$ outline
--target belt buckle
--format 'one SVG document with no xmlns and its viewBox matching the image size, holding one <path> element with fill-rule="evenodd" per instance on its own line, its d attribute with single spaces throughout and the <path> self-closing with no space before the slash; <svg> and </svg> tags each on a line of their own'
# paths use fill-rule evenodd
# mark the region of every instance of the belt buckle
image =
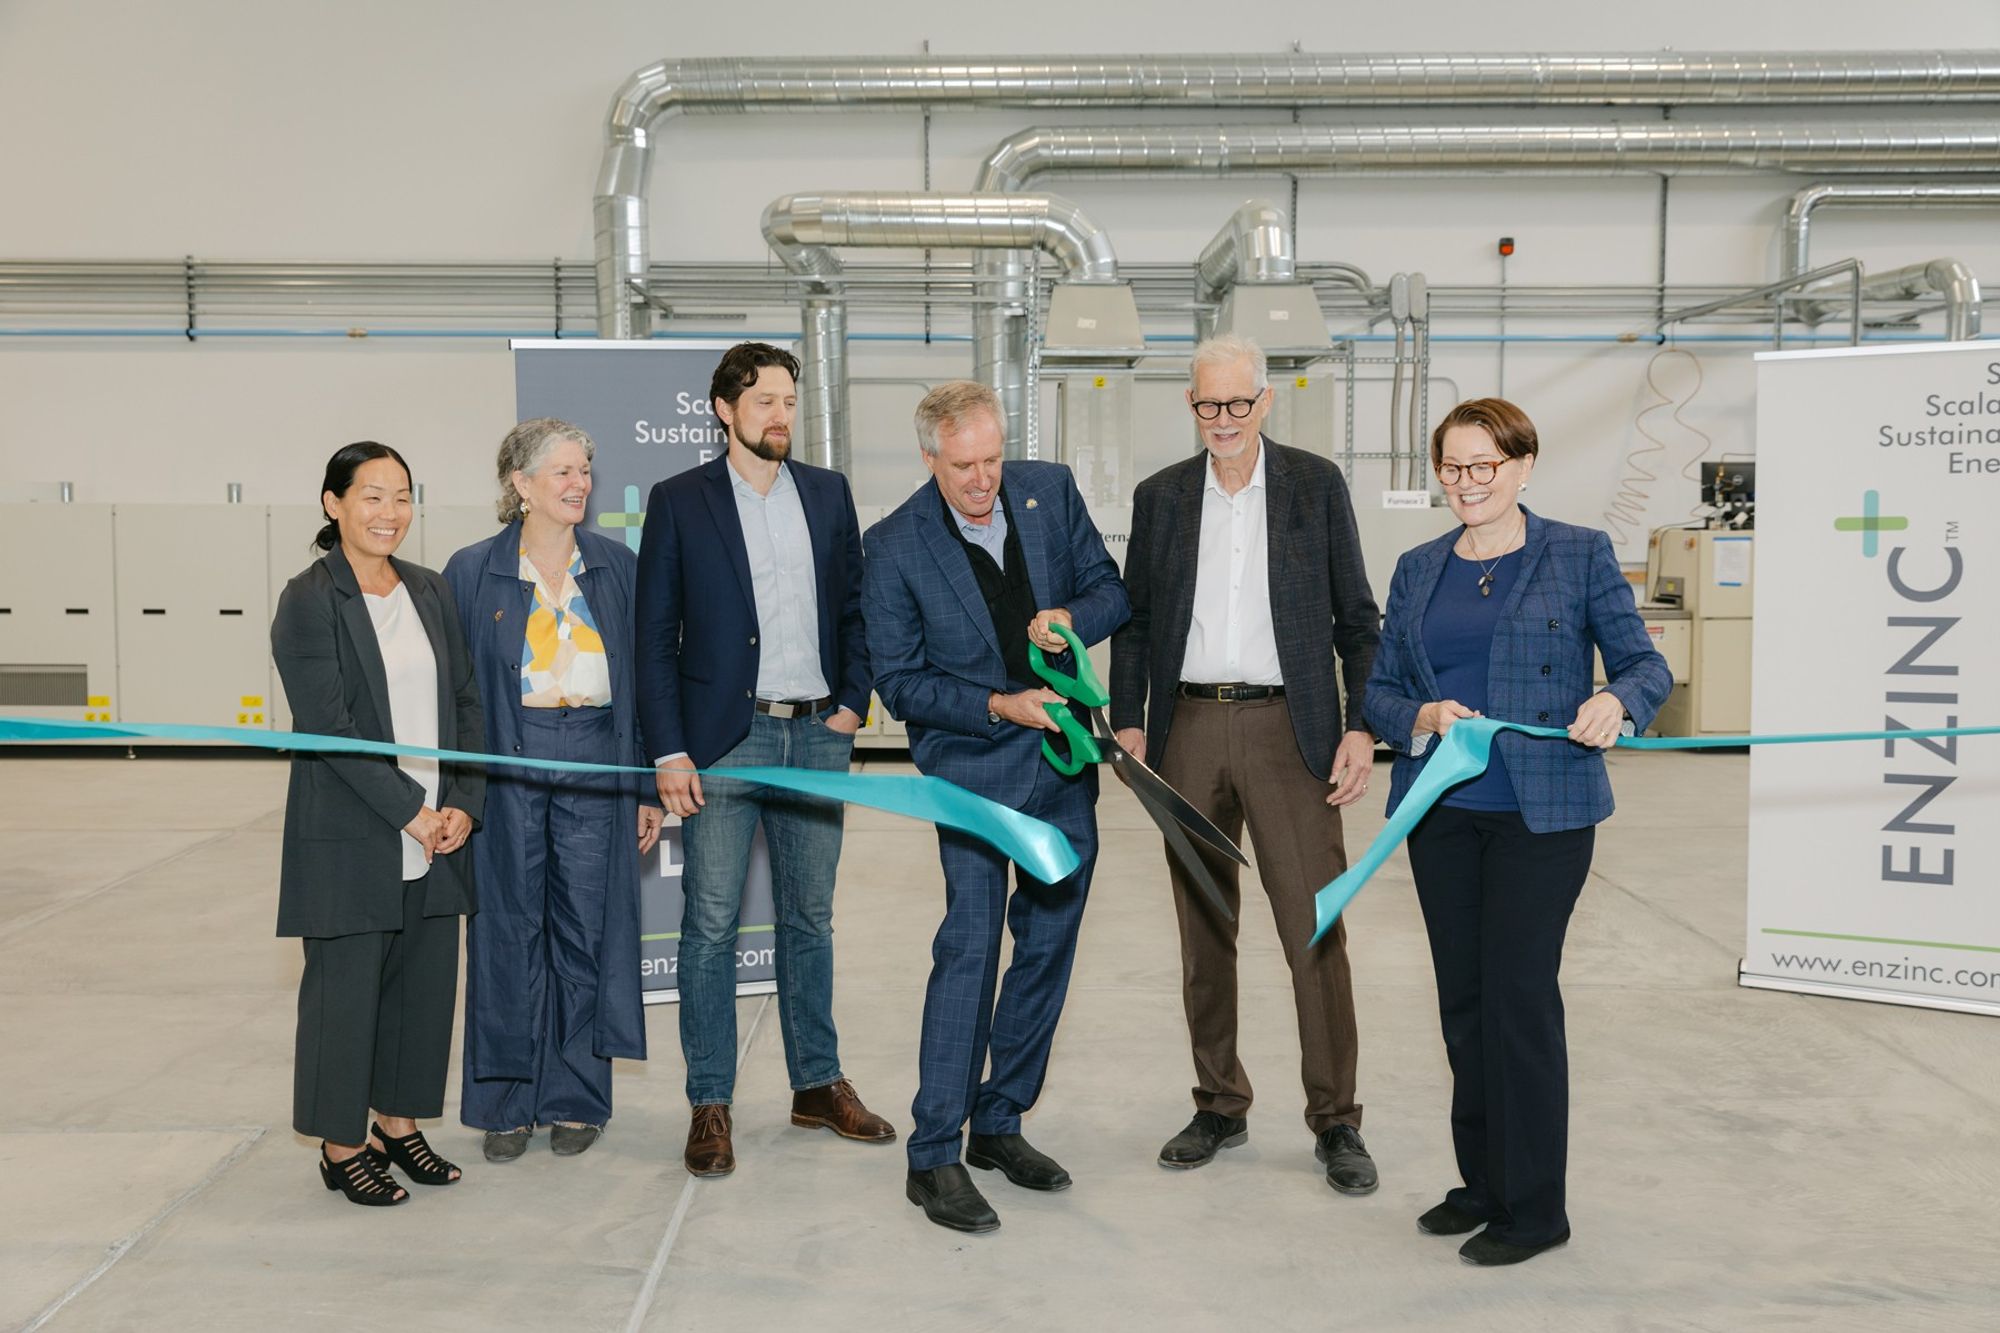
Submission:
<svg viewBox="0 0 2000 1333">
<path fill-rule="evenodd" d="M 1237 687 L 1230 685 L 1222 685 L 1217 687 L 1217 701 L 1230 702 L 1237 701 Z"/>
</svg>

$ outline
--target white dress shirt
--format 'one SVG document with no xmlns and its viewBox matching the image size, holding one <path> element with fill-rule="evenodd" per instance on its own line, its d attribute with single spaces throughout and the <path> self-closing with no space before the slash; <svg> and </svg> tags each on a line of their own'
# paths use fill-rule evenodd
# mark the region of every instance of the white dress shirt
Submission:
<svg viewBox="0 0 2000 1333">
<path fill-rule="evenodd" d="M 390 705 L 392 737 L 396 744 L 426 748 L 439 748 L 438 674 L 432 646 L 406 585 L 401 583 L 388 596 L 364 595 L 384 665 Z M 423 786 L 425 805 L 436 810 L 440 791 L 439 760 L 399 755 L 395 761 L 400 770 Z M 401 835 L 403 880 L 421 879 L 431 869 L 421 843 L 405 831 Z"/>
<path fill-rule="evenodd" d="M 1193 683 L 1283 684 L 1270 603 L 1265 474 L 1267 448 L 1261 440 L 1250 481 L 1232 497 L 1219 483 L 1212 458 L 1205 469 L 1195 595 L 1180 679 Z"/>
</svg>

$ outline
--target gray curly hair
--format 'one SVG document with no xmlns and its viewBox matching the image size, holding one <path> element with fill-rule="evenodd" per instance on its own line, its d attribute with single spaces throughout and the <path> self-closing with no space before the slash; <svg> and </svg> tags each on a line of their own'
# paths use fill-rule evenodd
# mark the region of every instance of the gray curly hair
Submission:
<svg viewBox="0 0 2000 1333">
<path fill-rule="evenodd" d="M 510 431 L 500 445 L 497 461 L 499 489 L 496 511 L 501 524 L 510 524 L 521 518 L 524 511 L 522 497 L 512 483 L 512 475 L 516 470 L 533 476 L 559 442 L 570 441 L 581 445 L 587 460 L 594 457 L 594 440 L 579 426 L 554 418 L 537 418 L 521 422 Z"/>
</svg>

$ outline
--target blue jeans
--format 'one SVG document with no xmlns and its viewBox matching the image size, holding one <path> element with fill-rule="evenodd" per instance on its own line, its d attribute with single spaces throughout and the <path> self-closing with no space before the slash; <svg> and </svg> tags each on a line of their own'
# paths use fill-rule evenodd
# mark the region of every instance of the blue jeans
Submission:
<svg viewBox="0 0 2000 1333">
<path fill-rule="evenodd" d="M 740 909 L 756 826 L 761 820 L 769 849 L 776 920 L 775 957 L 781 1028 L 790 1082 L 795 1091 L 825 1086 L 842 1078 L 832 1013 L 832 901 L 843 833 L 842 803 L 725 779 L 703 779 L 704 806 L 682 824 L 684 909 L 679 952 L 680 1029 L 687 1070 L 687 1094 L 692 1105 L 731 1103 L 737 1053 L 735 973 Z M 779 766 L 840 771 L 849 768 L 853 740 L 825 725 L 831 713 L 786 720 L 755 712 L 749 735 L 716 763 L 718 767 Z"/>
<path fill-rule="evenodd" d="M 608 840 L 626 835 L 616 781 L 599 774 L 548 772 L 523 781 L 511 774 L 489 783 L 482 837 L 501 840 L 513 863 L 510 875 L 480 882 L 481 911 L 468 920 L 466 1010 L 461 1121 L 471 1127 L 496 1130 L 566 1121 L 604 1125 L 612 1109 L 612 1061 L 595 1051 L 595 1022 L 599 999 L 599 968 L 610 870 Z M 527 757 L 605 763 L 621 758 L 610 708 L 523 709 L 519 709 L 523 752 Z M 505 1034 L 532 1048 L 516 1078 L 495 1070 L 509 1063 L 481 1047 L 476 1030 Z M 491 1002 L 500 993 L 511 993 L 529 1030 L 511 1034 Z"/>
</svg>

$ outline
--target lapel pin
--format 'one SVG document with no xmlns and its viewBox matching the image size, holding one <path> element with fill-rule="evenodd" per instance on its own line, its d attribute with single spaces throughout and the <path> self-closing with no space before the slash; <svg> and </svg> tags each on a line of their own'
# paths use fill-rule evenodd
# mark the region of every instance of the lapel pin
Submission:
<svg viewBox="0 0 2000 1333">
<path fill-rule="evenodd" d="M 501 621 L 504 616 L 504 610 L 496 610 L 493 617 L 496 623 Z"/>
<path fill-rule="evenodd" d="M 1031 510 L 1037 507 L 1037 500 L 1034 498 L 1029 498 L 1026 502 L 1026 508 Z"/>
</svg>

